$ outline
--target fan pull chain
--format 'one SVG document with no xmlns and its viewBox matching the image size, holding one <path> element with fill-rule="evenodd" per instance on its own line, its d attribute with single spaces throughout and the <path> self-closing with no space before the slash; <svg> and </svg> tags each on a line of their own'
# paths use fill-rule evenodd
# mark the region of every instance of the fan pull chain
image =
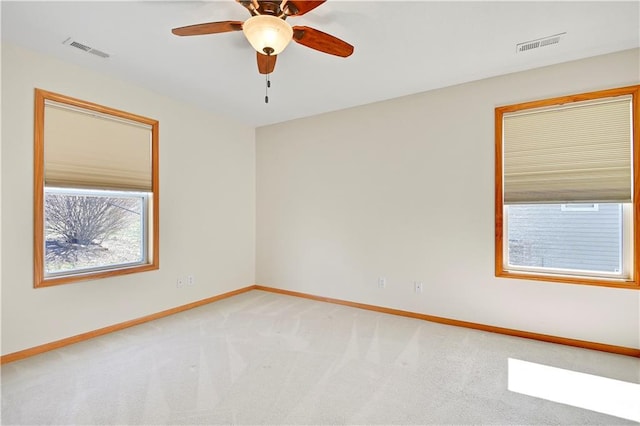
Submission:
<svg viewBox="0 0 640 426">
<path fill-rule="evenodd" d="M 265 103 L 269 103 L 268 90 L 271 86 L 270 78 L 270 74 L 265 74 L 266 83 L 265 92 Z"/>
</svg>

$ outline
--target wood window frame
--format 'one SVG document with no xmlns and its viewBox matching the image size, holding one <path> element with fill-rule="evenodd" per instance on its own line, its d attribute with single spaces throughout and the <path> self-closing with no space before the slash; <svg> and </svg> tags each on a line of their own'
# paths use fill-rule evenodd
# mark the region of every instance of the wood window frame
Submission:
<svg viewBox="0 0 640 426">
<path fill-rule="evenodd" d="M 34 288 L 45 287 L 116 276 L 159 269 L 159 122 L 153 119 L 67 96 L 36 88 L 35 93 L 34 116 L 34 267 Z M 44 174 L 45 166 L 44 150 L 45 138 L 45 101 L 51 101 L 69 106 L 73 108 L 91 111 L 116 118 L 137 122 L 150 127 L 151 137 L 151 166 L 152 170 L 151 195 L 152 199 L 150 217 L 150 224 L 146 243 L 148 249 L 151 253 L 146 263 L 127 267 L 114 266 L 113 269 L 104 269 L 82 273 L 74 273 L 63 276 L 45 277 L 45 222 L 44 218 L 45 178 Z"/>
<path fill-rule="evenodd" d="M 640 226 L 638 222 L 640 218 L 640 85 L 603 90 L 528 102 L 495 108 L 495 276 L 499 277 L 561 283 L 589 285 L 640 290 Z M 505 270 L 504 265 L 504 230 L 503 175 L 503 114 L 532 109 L 550 107 L 578 102 L 625 95 L 632 95 L 632 124 L 633 196 L 632 209 L 633 235 L 632 239 L 633 249 L 633 275 L 627 280 L 619 280 L 600 278 L 579 277 L 518 272 Z"/>
</svg>

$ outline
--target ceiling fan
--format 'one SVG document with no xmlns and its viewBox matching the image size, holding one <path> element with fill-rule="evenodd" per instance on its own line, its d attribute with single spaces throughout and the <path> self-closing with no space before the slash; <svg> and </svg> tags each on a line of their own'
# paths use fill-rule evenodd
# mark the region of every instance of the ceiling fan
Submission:
<svg viewBox="0 0 640 426">
<path fill-rule="evenodd" d="M 249 11 L 252 16 L 245 21 L 225 21 L 196 24 L 172 29 L 172 33 L 179 36 L 186 36 L 203 35 L 238 31 L 242 31 L 249 42 L 257 52 L 257 59 L 258 69 L 261 74 L 269 74 L 274 70 L 278 54 L 284 50 L 291 40 L 310 48 L 322 52 L 341 57 L 348 57 L 353 53 L 354 47 L 345 41 L 316 29 L 305 26 L 292 26 L 285 20 L 289 17 L 301 16 L 323 4 L 327 0 L 235 0 Z"/>
</svg>

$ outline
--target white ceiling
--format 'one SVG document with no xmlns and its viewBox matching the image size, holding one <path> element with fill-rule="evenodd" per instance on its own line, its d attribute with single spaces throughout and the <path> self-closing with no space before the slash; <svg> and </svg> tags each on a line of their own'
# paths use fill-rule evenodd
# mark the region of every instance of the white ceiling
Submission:
<svg viewBox="0 0 640 426">
<path fill-rule="evenodd" d="M 221 20 L 247 20 L 249 13 L 233 0 L 203 1 L 178 1 L 84 1 L 60 2 L 2 1 L 2 40 L 33 49 L 191 103 L 252 126 L 259 126 L 317 114 L 494 76 L 640 46 L 640 1 L 620 2 L 571 1 L 567 2 L 475 1 L 329 1 L 304 16 L 288 18 L 291 24 L 310 26 L 338 37 L 356 46 L 350 58 L 338 58 L 292 43 L 278 58 L 269 93 L 270 103 L 264 104 L 265 76 L 258 73 L 255 54 L 241 32 L 189 37 L 175 37 L 170 30 L 175 27 Z M 515 53 L 517 43 L 566 32 L 560 43 L 522 53 Z M 103 59 L 62 43 L 67 37 L 110 54 L 111 58 Z"/>
</svg>

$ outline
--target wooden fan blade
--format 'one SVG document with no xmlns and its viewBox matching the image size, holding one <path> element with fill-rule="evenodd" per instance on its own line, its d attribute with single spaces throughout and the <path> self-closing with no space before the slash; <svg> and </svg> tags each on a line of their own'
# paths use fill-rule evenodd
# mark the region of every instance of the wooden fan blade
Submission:
<svg viewBox="0 0 640 426">
<path fill-rule="evenodd" d="M 293 26 L 293 40 L 300 44 L 319 51 L 341 57 L 348 57 L 353 53 L 354 47 L 348 43 L 336 37 L 306 26 Z"/>
<path fill-rule="evenodd" d="M 258 68 L 260 74 L 269 74 L 273 72 L 276 63 L 277 55 L 266 55 L 256 52 L 257 56 L 257 60 Z"/>
<path fill-rule="evenodd" d="M 293 8 L 289 8 L 290 16 L 301 16 L 323 4 L 327 0 L 288 0 L 287 5 L 293 6 Z"/>
<path fill-rule="evenodd" d="M 219 22 L 215 22 L 199 24 L 176 28 L 172 29 L 172 33 L 179 36 L 187 36 L 202 35 L 235 31 L 241 31 L 243 22 L 239 21 L 221 21 Z"/>
</svg>

